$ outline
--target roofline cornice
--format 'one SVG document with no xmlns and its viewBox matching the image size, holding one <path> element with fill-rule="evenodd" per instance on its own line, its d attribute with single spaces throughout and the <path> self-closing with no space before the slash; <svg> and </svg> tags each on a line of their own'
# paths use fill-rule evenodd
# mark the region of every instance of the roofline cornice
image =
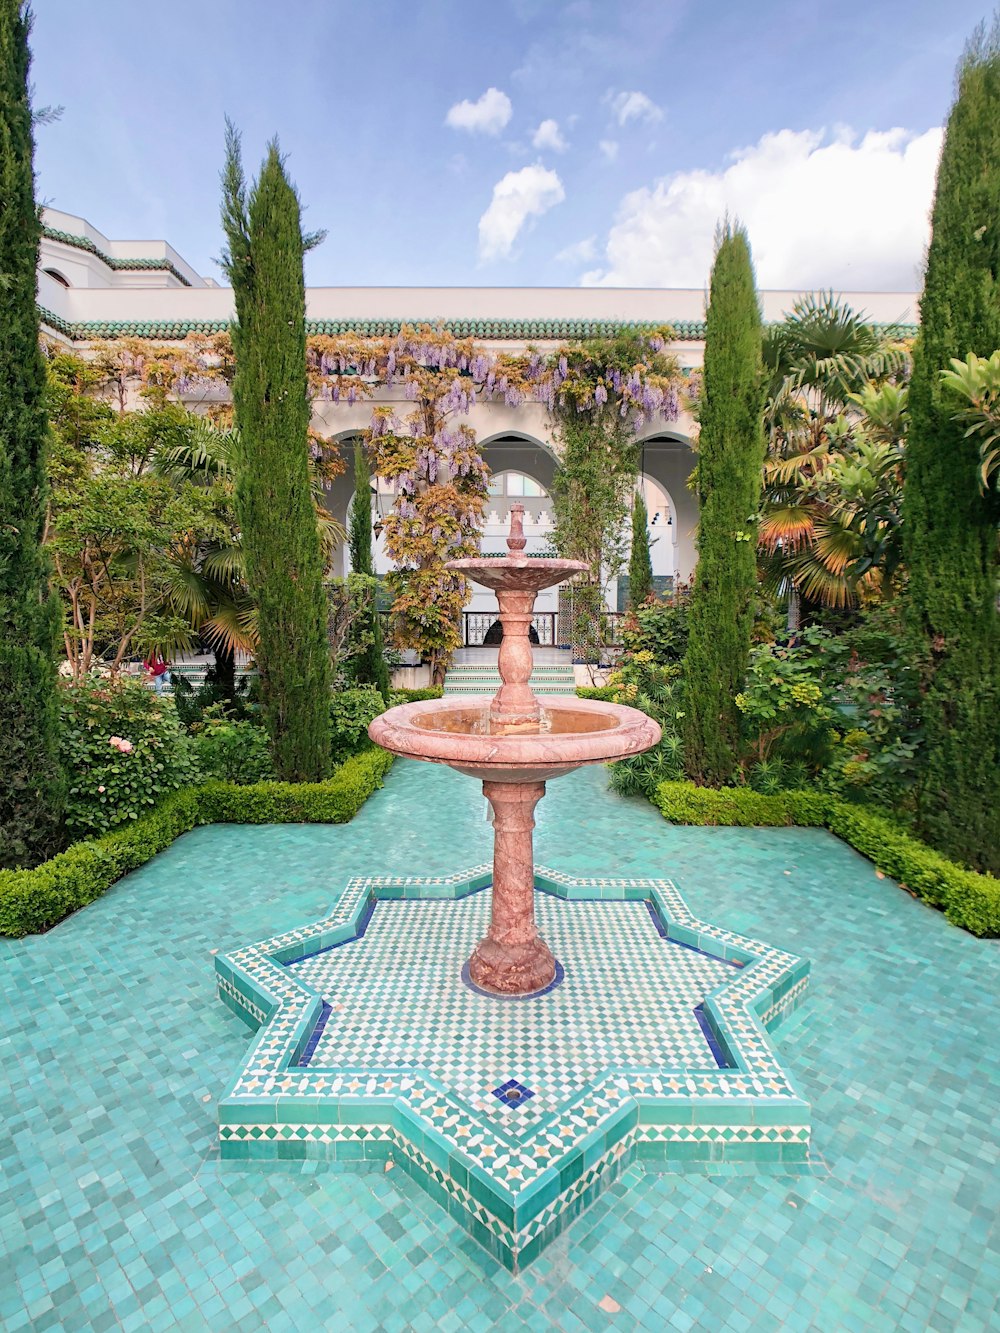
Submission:
<svg viewBox="0 0 1000 1333">
<path fill-rule="evenodd" d="M 352 334 L 363 337 L 395 337 L 404 327 L 441 326 L 455 337 L 511 341 L 567 341 L 613 337 L 622 332 L 651 333 L 670 327 L 676 341 L 705 341 L 705 320 L 651 321 L 630 321 L 567 319 L 539 320 L 429 319 L 383 320 L 348 320 L 306 319 L 306 331 L 309 336 L 334 336 Z M 209 334 L 224 332 L 230 327 L 230 320 L 68 321 L 39 306 L 40 318 L 44 324 L 74 341 L 136 337 L 167 341 L 180 340 L 192 333 Z M 913 336 L 918 329 L 915 325 L 875 325 L 880 328 L 897 328 L 903 336 Z"/>
<path fill-rule="evenodd" d="M 47 239 L 65 244 L 93 255 L 110 269 L 117 271 L 166 271 L 186 287 L 192 287 L 190 280 L 181 273 L 172 262 L 166 259 L 150 258 L 120 258 L 109 255 L 103 251 L 88 237 L 64 232 L 43 223 L 42 234 Z"/>
</svg>

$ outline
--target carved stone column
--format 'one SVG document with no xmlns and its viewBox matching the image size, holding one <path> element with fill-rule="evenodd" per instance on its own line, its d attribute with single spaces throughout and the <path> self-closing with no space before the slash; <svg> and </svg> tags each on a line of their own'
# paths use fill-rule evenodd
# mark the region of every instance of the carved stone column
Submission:
<svg viewBox="0 0 1000 1333">
<path fill-rule="evenodd" d="M 545 988 L 555 977 L 555 959 L 537 931 L 534 915 L 533 831 L 535 806 L 545 792 L 545 782 L 514 783 L 483 781 L 483 791 L 494 812 L 494 844 L 492 918 L 488 933 L 478 944 L 470 960 L 470 977 L 477 986 L 502 994 L 527 994 Z"/>
</svg>

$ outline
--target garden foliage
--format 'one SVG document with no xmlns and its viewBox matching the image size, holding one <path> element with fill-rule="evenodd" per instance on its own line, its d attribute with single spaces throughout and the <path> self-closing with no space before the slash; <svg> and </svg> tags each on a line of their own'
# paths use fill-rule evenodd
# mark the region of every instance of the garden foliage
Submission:
<svg viewBox="0 0 1000 1333">
<path fill-rule="evenodd" d="M 684 664 L 684 763 L 689 778 L 714 787 L 730 781 L 740 758 L 740 715 L 734 699 L 743 682 L 749 658 L 757 588 L 755 521 L 759 505 L 764 447 L 762 416 L 764 391 L 761 354 L 762 325 L 749 246 L 744 229 L 726 224 L 719 234 L 708 303 L 697 471 L 699 503 L 698 567 L 688 615 L 690 632 Z"/>
<path fill-rule="evenodd" d="M 223 262 L 233 286 L 237 320 L 231 329 L 236 366 L 232 395 L 239 442 L 236 499 L 247 581 L 257 600 L 261 702 L 277 773 L 288 781 L 314 781 L 324 777 L 330 764 L 329 698 L 330 672 L 322 557 L 310 487 L 309 434 L 311 407 L 306 366 L 304 251 L 318 239 L 302 234 L 299 199 L 288 179 L 276 143 L 271 142 L 257 181 L 248 189 L 243 172 L 238 134 L 229 126 L 224 181 L 223 221 L 227 244 Z"/>
<path fill-rule="evenodd" d="M 367 744 L 367 729 L 372 720 L 386 710 L 386 700 L 374 685 L 362 685 L 335 692 L 331 697 L 330 706 L 331 729 L 334 761 L 341 762 Z"/>
<path fill-rule="evenodd" d="M 989 358 L 1000 343 L 1000 26 L 987 35 L 981 31 L 968 50 L 958 73 L 958 95 L 948 120 L 938 175 L 910 397 L 910 417 L 904 499 L 904 548 L 909 571 L 908 612 L 921 679 L 921 712 L 927 746 L 918 813 L 918 827 L 930 843 L 947 855 L 982 870 L 1000 871 L 1000 618 L 996 610 L 1000 493 L 982 490 L 979 443 L 956 416 L 954 399 L 941 374 L 969 353 Z"/>
<path fill-rule="evenodd" d="M 45 372 L 40 351 L 36 291 L 40 223 L 34 196 L 32 114 L 28 77 L 30 16 L 26 5 L 10 0 L 0 5 L 0 329 L 0 867 L 31 865 L 51 854 L 61 840 L 60 820 L 65 790 L 58 755 L 55 656 L 59 605 L 49 594 L 42 540 L 47 492 L 45 466 L 46 420 L 44 401 Z"/>
<path fill-rule="evenodd" d="M 736 697 L 743 727 L 741 779 L 764 794 L 801 787 L 809 783 L 859 802 L 894 805 L 901 816 L 912 813 L 920 769 L 920 731 L 915 706 L 915 673 L 909 665 L 898 626 L 889 612 L 873 614 L 841 635 L 814 626 L 753 649 L 744 687 Z"/>
<path fill-rule="evenodd" d="M 208 711 L 192 740 L 195 763 L 202 779 L 223 781 L 244 785 L 275 780 L 275 775 L 266 732 L 256 721 L 237 719 L 226 715 L 224 710 L 218 708 Z"/>
</svg>

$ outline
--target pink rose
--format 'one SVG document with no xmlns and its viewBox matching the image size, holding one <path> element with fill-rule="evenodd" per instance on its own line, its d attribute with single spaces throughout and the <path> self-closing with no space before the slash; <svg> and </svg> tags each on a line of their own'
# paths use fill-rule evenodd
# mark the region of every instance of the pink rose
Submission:
<svg viewBox="0 0 1000 1333">
<path fill-rule="evenodd" d="M 100 785 L 97 789 L 99 793 L 103 793 L 106 791 L 106 787 L 102 785 Z"/>
<path fill-rule="evenodd" d="M 113 736 L 109 738 L 109 744 L 123 754 L 131 753 L 134 747 L 131 741 L 117 736 Z"/>
</svg>

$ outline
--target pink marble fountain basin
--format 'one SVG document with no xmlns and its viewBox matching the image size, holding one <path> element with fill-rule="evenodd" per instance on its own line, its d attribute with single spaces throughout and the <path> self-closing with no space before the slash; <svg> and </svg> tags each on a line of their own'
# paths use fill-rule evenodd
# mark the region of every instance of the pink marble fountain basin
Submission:
<svg viewBox="0 0 1000 1333">
<path fill-rule="evenodd" d="M 401 705 L 376 718 L 369 727 L 370 739 L 394 753 L 429 762 L 445 764 L 469 776 L 496 782 L 542 782 L 586 765 L 610 762 L 647 750 L 660 741 L 660 726 L 640 710 L 599 701 L 557 697 L 546 699 L 537 721 L 512 725 L 491 723 L 489 699 L 475 704 L 461 697 Z"/>
<path fill-rule="evenodd" d="M 512 554 L 500 557 L 459 559 L 447 562 L 448 569 L 464 575 L 476 583 L 495 591 L 530 592 L 534 593 L 563 582 L 574 574 L 586 571 L 588 567 L 585 562 L 553 558 L 533 559 Z"/>
</svg>

